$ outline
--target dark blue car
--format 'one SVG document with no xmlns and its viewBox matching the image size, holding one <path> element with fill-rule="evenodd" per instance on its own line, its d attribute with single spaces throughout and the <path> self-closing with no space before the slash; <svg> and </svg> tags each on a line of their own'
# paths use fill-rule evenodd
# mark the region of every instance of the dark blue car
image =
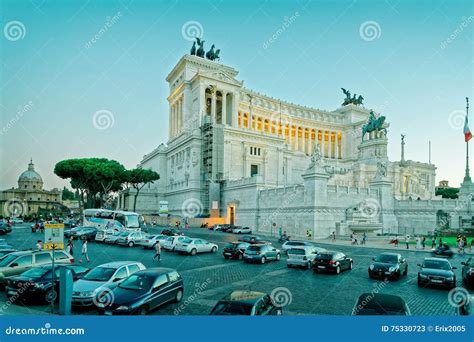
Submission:
<svg viewBox="0 0 474 342">
<path fill-rule="evenodd" d="M 150 268 L 133 274 L 121 282 L 109 292 L 104 291 L 100 297 L 95 301 L 99 314 L 112 315 L 130 315 L 134 314 L 141 315 L 146 315 L 151 311 L 164 304 L 170 302 L 179 302 L 182 300 L 184 291 L 183 280 L 176 270 L 167 268 Z"/>
</svg>

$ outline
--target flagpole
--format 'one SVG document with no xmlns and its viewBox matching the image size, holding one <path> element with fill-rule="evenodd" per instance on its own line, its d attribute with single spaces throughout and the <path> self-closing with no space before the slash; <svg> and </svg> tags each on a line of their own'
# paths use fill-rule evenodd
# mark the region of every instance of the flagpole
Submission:
<svg viewBox="0 0 474 342">
<path fill-rule="evenodd" d="M 466 169 L 465 173 L 464 182 L 471 182 L 471 179 L 469 169 L 469 147 L 468 149 L 469 138 L 466 142 Z M 466 119 L 468 116 L 469 103 L 469 99 L 467 96 L 466 98 Z"/>
</svg>

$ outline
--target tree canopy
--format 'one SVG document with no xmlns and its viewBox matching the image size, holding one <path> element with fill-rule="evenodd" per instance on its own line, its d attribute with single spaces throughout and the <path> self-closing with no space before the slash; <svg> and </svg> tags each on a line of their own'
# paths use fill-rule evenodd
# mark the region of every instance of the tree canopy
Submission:
<svg viewBox="0 0 474 342">
<path fill-rule="evenodd" d="M 159 174 L 152 170 L 140 168 L 136 168 L 131 170 L 127 170 L 124 177 L 125 181 L 130 187 L 135 189 L 133 209 L 134 212 L 136 209 L 136 202 L 140 191 L 146 184 L 151 183 L 155 181 L 160 179 Z"/>
</svg>

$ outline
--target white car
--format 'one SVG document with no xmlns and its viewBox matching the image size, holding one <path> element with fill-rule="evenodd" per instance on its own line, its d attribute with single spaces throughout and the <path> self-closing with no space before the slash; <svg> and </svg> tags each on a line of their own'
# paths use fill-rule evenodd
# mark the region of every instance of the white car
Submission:
<svg viewBox="0 0 474 342">
<path fill-rule="evenodd" d="M 72 300 L 72 305 L 77 306 L 91 306 L 94 302 L 102 293 L 110 291 L 113 287 L 134 273 L 145 269 L 146 268 L 142 263 L 134 261 L 117 261 L 103 264 L 94 268 L 90 271 L 82 278 L 73 283 Z"/>
<path fill-rule="evenodd" d="M 104 230 L 98 230 L 95 239 L 95 241 L 100 242 L 105 242 L 106 239 L 113 236 L 116 233 L 118 233 L 118 230 L 114 229 L 108 229 Z"/>
<path fill-rule="evenodd" d="M 195 239 L 187 238 L 181 241 L 175 245 L 175 251 L 179 253 L 184 253 L 192 255 L 196 255 L 198 253 L 204 253 L 209 252 L 214 253 L 218 251 L 218 246 L 215 244 L 202 239 Z"/>
<path fill-rule="evenodd" d="M 282 251 L 286 254 L 288 250 L 289 250 L 296 247 L 313 246 L 315 246 L 311 243 L 312 242 L 291 240 L 292 241 L 286 241 L 286 242 L 282 244 Z"/>
<path fill-rule="evenodd" d="M 175 249 L 176 244 L 188 238 L 185 236 L 179 235 L 181 236 L 168 236 L 163 242 L 161 245 L 162 247 L 163 248 L 169 251 L 174 251 Z"/>
<path fill-rule="evenodd" d="M 237 227 L 232 230 L 232 233 L 237 234 L 250 234 L 252 233 L 250 228 L 248 227 Z"/>
<path fill-rule="evenodd" d="M 12 221 L 13 224 L 22 224 L 25 222 L 20 218 L 14 218 Z"/>
<path fill-rule="evenodd" d="M 287 251 L 288 256 L 287 261 L 287 267 L 294 267 L 292 266 L 300 267 L 304 267 L 310 269 L 312 266 L 312 262 L 318 253 L 326 251 L 326 249 L 320 247 L 308 246 L 302 246 L 298 247 L 295 247 Z"/>
<path fill-rule="evenodd" d="M 155 235 L 146 235 L 144 239 L 137 241 L 137 245 L 143 246 L 143 248 L 154 248 L 154 247 L 158 241 L 159 241 L 162 246 L 165 240 L 167 240 L 168 236 L 159 234 Z"/>
</svg>

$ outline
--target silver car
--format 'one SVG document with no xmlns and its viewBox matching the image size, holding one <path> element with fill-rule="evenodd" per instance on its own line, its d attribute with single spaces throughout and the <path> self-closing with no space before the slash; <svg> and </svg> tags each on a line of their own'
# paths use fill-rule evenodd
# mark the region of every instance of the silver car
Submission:
<svg viewBox="0 0 474 342">
<path fill-rule="evenodd" d="M 304 267 L 310 269 L 312 266 L 312 262 L 318 253 L 326 251 L 326 249 L 318 247 L 310 246 L 303 246 L 301 247 L 295 247 L 289 250 L 288 249 L 287 267 L 294 267 L 292 266 L 300 267 Z"/>
<path fill-rule="evenodd" d="M 138 241 L 137 240 L 137 245 L 143 246 L 145 248 L 154 248 L 154 247 L 159 240 L 160 244 L 162 244 L 168 237 L 169 236 L 158 234 L 156 235 L 147 235 L 142 239 Z"/>
<path fill-rule="evenodd" d="M 139 241 L 145 238 L 146 234 L 143 232 L 139 231 L 137 232 L 128 232 L 128 234 L 123 234 L 119 236 L 116 242 L 116 244 L 125 246 L 132 247 Z"/>
<path fill-rule="evenodd" d="M 175 249 L 176 244 L 186 239 L 188 239 L 188 237 L 184 236 L 168 236 L 166 240 L 164 240 L 161 247 L 169 251 L 174 251 Z"/>
<path fill-rule="evenodd" d="M 107 244 L 116 244 L 118 239 L 123 236 L 129 235 L 128 234 L 128 232 L 117 232 L 105 238 L 104 241 Z"/>
<path fill-rule="evenodd" d="M 176 244 L 175 249 L 176 252 L 186 254 L 195 255 L 198 253 L 207 253 L 209 252 L 214 253 L 218 251 L 218 246 L 203 239 L 196 239 L 186 238 Z"/>
<path fill-rule="evenodd" d="M 146 268 L 142 263 L 133 261 L 121 261 L 103 264 L 94 268 L 81 279 L 77 280 L 73 285 L 72 301 L 72 305 L 79 306 L 91 306 L 100 294 L 110 291 L 110 287 L 122 281 L 130 275 Z"/>
<path fill-rule="evenodd" d="M 281 248 L 284 253 L 286 254 L 288 250 L 289 250 L 296 247 L 313 246 L 315 246 L 310 242 L 306 241 L 290 240 L 292 241 L 287 241 L 284 243 L 283 243 Z"/>
</svg>

